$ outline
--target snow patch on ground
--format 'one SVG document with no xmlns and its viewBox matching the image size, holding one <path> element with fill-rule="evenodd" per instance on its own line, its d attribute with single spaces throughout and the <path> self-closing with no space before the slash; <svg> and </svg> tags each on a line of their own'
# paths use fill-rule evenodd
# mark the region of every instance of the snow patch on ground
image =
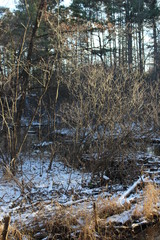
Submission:
<svg viewBox="0 0 160 240">
<path fill-rule="evenodd" d="M 21 184 L 21 190 L 13 179 L 6 175 L 4 177 L 3 171 L 0 171 L 0 221 L 7 212 L 16 211 L 17 205 L 22 204 L 22 205 L 27 204 L 29 199 L 33 203 L 45 201 L 55 201 L 60 203 L 64 203 L 79 197 L 84 198 L 88 195 L 92 195 L 93 191 L 87 187 L 89 180 L 90 182 L 91 174 L 85 173 L 79 171 L 65 166 L 63 163 L 59 162 L 55 159 L 52 164 L 52 168 L 49 172 L 48 168 L 49 164 L 49 159 L 48 154 L 44 154 L 40 158 L 36 151 L 35 151 L 30 158 L 24 158 L 22 164 L 17 171 L 16 176 L 15 176 L 19 184 Z M 21 191 L 24 187 L 24 192 Z"/>
</svg>

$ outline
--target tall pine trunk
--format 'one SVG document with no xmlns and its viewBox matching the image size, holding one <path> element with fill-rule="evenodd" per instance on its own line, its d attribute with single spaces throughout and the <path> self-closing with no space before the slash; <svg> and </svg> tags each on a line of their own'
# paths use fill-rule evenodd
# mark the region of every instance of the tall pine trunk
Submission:
<svg viewBox="0 0 160 240">
<path fill-rule="evenodd" d="M 153 23 L 152 21 L 153 25 L 153 33 L 154 47 L 154 80 L 157 80 L 158 76 L 157 66 L 158 62 L 158 57 L 157 48 L 158 50 L 157 45 L 157 30 L 156 21 L 154 17 L 153 19 Z"/>
<path fill-rule="evenodd" d="M 128 8 L 130 8 L 129 4 L 129 0 L 127 0 L 126 3 L 126 22 L 127 30 L 126 28 L 127 32 L 127 46 L 128 50 L 127 48 L 128 52 L 128 62 L 129 72 L 132 68 L 132 24 L 131 19 L 132 21 L 131 17 L 132 19 L 132 13 L 130 13 L 130 9 Z"/>
</svg>

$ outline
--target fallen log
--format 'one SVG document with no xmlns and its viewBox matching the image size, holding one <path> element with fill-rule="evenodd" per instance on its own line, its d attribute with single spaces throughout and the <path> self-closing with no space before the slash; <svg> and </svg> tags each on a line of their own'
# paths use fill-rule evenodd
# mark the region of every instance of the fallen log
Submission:
<svg viewBox="0 0 160 240">
<path fill-rule="evenodd" d="M 139 184 L 149 182 L 149 178 L 144 176 L 145 175 L 141 176 L 135 183 L 134 181 L 134 184 L 127 189 L 121 196 L 118 200 L 118 201 L 122 206 L 126 201 L 126 199 L 131 193 L 132 192 L 136 189 Z"/>
</svg>

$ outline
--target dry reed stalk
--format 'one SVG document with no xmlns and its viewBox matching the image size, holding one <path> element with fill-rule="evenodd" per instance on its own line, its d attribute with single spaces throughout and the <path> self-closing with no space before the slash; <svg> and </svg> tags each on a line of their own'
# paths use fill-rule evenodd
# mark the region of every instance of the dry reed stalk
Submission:
<svg viewBox="0 0 160 240">
<path fill-rule="evenodd" d="M 2 233 L 2 240 L 7 240 L 8 238 L 9 224 L 10 226 L 11 217 L 10 216 L 6 216 L 5 218 L 4 216 L 4 225 Z"/>
</svg>

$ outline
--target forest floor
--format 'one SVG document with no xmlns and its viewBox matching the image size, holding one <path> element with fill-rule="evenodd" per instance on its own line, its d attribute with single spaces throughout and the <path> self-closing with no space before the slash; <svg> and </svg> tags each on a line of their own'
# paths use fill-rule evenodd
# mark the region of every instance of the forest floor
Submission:
<svg viewBox="0 0 160 240">
<path fill-rule="evenodd" d="M 3 228 L 6 216 L 10 216 L 11 222 L 8 230 L 10 239 L 92 239 L 106 239 L 110 240 L 117 239 L 132 239 L 136 238 L 137 234 L 149 226 L 159 221 L 160 211 L 160 193 L 159 189 L 160 179 L 160 156 L 153 151 L 155 146 L 159 146 L 159 139 L 155 138 L 156 145 L 154 144 L 144 152 L 139 150 L 136 155 L 136 163 L 139 168 L 143 166 L 143 171 L 140 176 L 135 177 L 126 185 L 114 183 L 106 176 L 102 176 L 106 182 L 103 186 L 96 187 L 91 184 L 92 174 L 84 171 L 71 168 L 67 166 L 56 157 L 54 159 L 51 170 L 49 170 L 50 158 L 50 154 L 47 148 L 39 149 L 35 149 L 29 153 L 22 153 L 18 160 L 19 162 L 17 171 L 14 176 L 8 168 L 0 167 L 0 232 L 3 232 Z M 42 146 L 48 146 L 51 142 L 45 143 Z"/>
</svg>

